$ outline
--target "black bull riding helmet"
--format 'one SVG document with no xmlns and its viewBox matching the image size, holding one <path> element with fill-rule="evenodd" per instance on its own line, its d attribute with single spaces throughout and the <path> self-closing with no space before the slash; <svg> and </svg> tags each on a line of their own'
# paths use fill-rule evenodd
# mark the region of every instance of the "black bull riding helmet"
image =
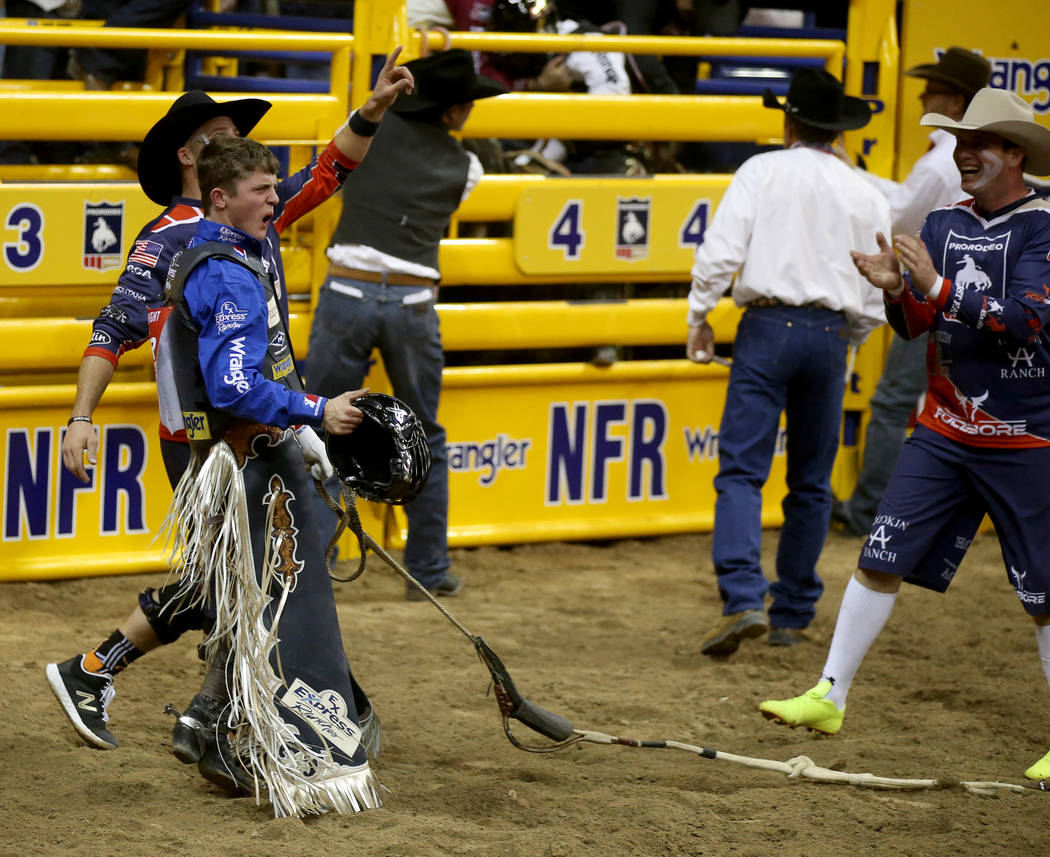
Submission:
<svg viewBox="0 0 1050 857">
<path fill-rule="evenodd" d="M 390 395 L 375 393 L 356 398 L 352 404 L 363 412 L 364 420 L 349 435 L 328 435 L 326 443 L 328 457 L 340 480 L 358 495 L 366 499 L 391 504 L 404 504 L 416 498 L 426 482 L 431 462 L 428 443 L 421 422 L 407 405 Z"/>
</svg>

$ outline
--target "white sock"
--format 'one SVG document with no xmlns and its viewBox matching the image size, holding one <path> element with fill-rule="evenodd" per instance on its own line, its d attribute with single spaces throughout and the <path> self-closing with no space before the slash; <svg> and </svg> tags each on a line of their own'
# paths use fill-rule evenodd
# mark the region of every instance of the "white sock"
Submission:
<svg viewBox="0 0 1050 857">
<path fill-rule="evenodd" d="M 896 593 L 880 593 L 867 588 L 852 576 L 844 593 L 826 663 L 821 678 L 832 681 L 832 687 L 825 698 L 832 700 L 840 711 L 844 709 L 848 692 L 854 676 L 867 652 L 881 631 L 889 617 L 895 603 Z"/>
<path fill-rule="evenodd" d="M 1036 636 L 1043 670 L 1049 685 L 1050 683 L 1050 625 L 1036 625 Z"/>
</svg>

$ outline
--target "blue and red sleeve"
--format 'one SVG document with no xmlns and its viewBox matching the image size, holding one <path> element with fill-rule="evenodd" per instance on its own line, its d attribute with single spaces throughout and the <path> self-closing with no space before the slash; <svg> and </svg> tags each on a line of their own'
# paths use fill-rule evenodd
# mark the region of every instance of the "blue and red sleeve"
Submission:
<svg viewBox="0 0 1050 857">
<path fill-rule="evenodd" d="M 350 173 L 358 166 L 358 162 L 346 157 L 332 140 L 314 162 L 284 180 L 276 187 L 280 200 L 275 215 L 274 226 L 278 233 L 331 197 L 343 184 Z"/>
</svg>

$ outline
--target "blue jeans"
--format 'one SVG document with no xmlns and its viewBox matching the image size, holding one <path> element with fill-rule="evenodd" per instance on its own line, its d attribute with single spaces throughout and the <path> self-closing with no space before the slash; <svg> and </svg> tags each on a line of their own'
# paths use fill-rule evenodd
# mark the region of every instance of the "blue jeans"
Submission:
<svg viewBox="0 0 1050 857">
<path fill-rule="evenodd" d="M 853 528 L 859 531 L 869 531 L 877 510 L 906 437 L 908 420 L 921 394 L 926 390 L 928 382 L 926 364 L 927 337 L 923 336 L 913 340 L 906 340 L 894 335 L 881 376 L 870 402 L 870 419 L 866 429 L 862 467 L 851 497 L 842 504 L 842 513 Z"/>
<path fill-rule="evenodd" d="M 418 301 L 425 287 L 388 285 L 353 279 L 328 277 L 323 284 L 313 318 L 306 375 L 306 388 L 311 392 L 330 397 L 361 387 L 367 374 L 373 347 L 379 350 L 395 396 L 409 406 L 421 421 L 428 441 L 432 461 L 430 475 L 420 496 L 404 506 L 409 526 L 403 564 L 422 585 L 431 589 L 443 580 L 450 563 L 447 545 L 448 485 L 446 431 L 437 421 L 444 358 L 434 297 Z"/>
<path fill-rule="evenodd" d="M 839 444 L 846 362 L 846 321 L 840 313 L 818 308 L 772 307 L 747 309 L 739 325 L 719 438 L 719 472 L 713 484 L 717 492 L 712 556 L 725 615 L 763 607 L 767 590 L 771 593 L 770 622 L 775 627 L 801 629 L 809 625 L 824 587 L 815 569 L 826 535 L 832 503 L 830 476 Z M 762 488 L 768 477 L 775 450 L 781 413 L 787 413 L 787 494 L 782 505 L 784 516 L 776 560 L 777 582 L 770 587 L 760 567 Z"/>
</svg>

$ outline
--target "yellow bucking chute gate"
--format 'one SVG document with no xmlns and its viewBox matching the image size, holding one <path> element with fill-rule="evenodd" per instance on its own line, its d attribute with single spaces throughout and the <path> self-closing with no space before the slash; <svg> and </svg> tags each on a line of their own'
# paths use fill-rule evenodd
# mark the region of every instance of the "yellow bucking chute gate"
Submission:
<svg viewBox="0 0 1050 857">
<path fill-rule="evenodd" d="M 521 363 L 446 368 L 440 416 L 449 437 L 451 545 L 638 536 L 709 530 L 713 517 L 718 431 L 728 372 L 720 365 L 698 366 L 683 359 L 623 360 L 603 369 L 588 363 L 531 363 L 532 349 L 608 346 L 685 346 L 684 297 L 582 302 L 519 299 L 536 286 L 604 284 L 671 283 L 684 295 L 696 246 L 730 179 L 729 175 L 681 174 L 626 178 L 488 174 L 458 212 L 441 252 L 442 285 L 503 287 L 518 300 L 438 303 L 446 351 L 519 350 Z M 85 486 L 62 467 L 60 445 L 74 395 L 76 370 L 96 313 L 108 300 L 137 230 L 158 212 L 125 168 L 0 167 L 0 299 L 3 558 L 0 579 L 38 579 L 164 569 L 167 553 L 153 539 L 171 500 L 157 441 L 158 424 L 149 348 L 127 354 L 95 415 L 101 455 Z M 148 49 L 147 82 L 88 92 L 75 83 L 0 81 L 1 135 L 8 140 L 139 140 L 183 88 L 182 61 L 187 49 L 214 55 L 219 74 L 236 72 L 223 51 L 322 51 L 332 55 L 328 94 L 260 94 L 274 104 L 252 135 L 271 145 L 287 146 L 292 169 L 306 162 L 366 96 L 374 58 L 404 43 L 407 59 L 444 46 L 445 35 L 410 30 L 398 0 L 358 3 L 353 34 L 228 30 L 119 30 L 84 21 L 72 26 L 43 26 L 12 19 L 0 22 L 0 43 Z M 921 150 L 916 97 L 921 83 L 900 77 L 899 68 L 931 60 L 951 43 L 978 47 L 995 60 L 999 83 L 1047 105 L 1047 63 L 1004 38 L 934 10 L 945 4 L 903 4 L 903 49 L 897 45 L 896 4 L 887 0 L 853 1 L 846 39 L 707 39 L 601 36 L 602 49 L 667 56 L 816 58 L 876 109 L 870 126 L 846 135 L 845 148 L 879 174 L 900 176 Z M 781 116 L 752 95 L 600 96 L 517 93 L 479 102 L 463 134 L 468 137 L 778 142 Z M 332 200 L 283 236 L 294 344 L 304 357 L 313 302 L 327 266 L 324 251 L 339 211 Z M 879 373 L 887 339 L 883 329 L 860 350 L 847 390 L 844 441 L 835 474 L 835 490 L 848 493 L 855 476 L 866 404 Z M 595 49 L 596 37 L 452 33 L 447 43 L 470 50 L 520 49 L 562 52 Z M 363 524 L 381 543 L 401 545 L 404 517 L 387 508 L 362 503 Z M 779 453 L 764 495 L 763 521 L 779 525 L 785 460 Z M 731 343 L 740 311 L 726 298 L 711 317 L 719 343 Z M 91 245 L 89 224 L 101 211 L 117 229 L 117 243 L 100 251 Z M 621 242 L 617 216 L 627 209 L 643 213 L 644 236 L 628 246 Z M 466 223 L 510 223 L 506 238 L 459 238 Z M 373 389 L 388 389 L 379 364 L 367 381 Z M 347 537 L 343 557 L 357 549 Z M 213 91 L 219 101 L 240 95 Z"/>
</svg>

